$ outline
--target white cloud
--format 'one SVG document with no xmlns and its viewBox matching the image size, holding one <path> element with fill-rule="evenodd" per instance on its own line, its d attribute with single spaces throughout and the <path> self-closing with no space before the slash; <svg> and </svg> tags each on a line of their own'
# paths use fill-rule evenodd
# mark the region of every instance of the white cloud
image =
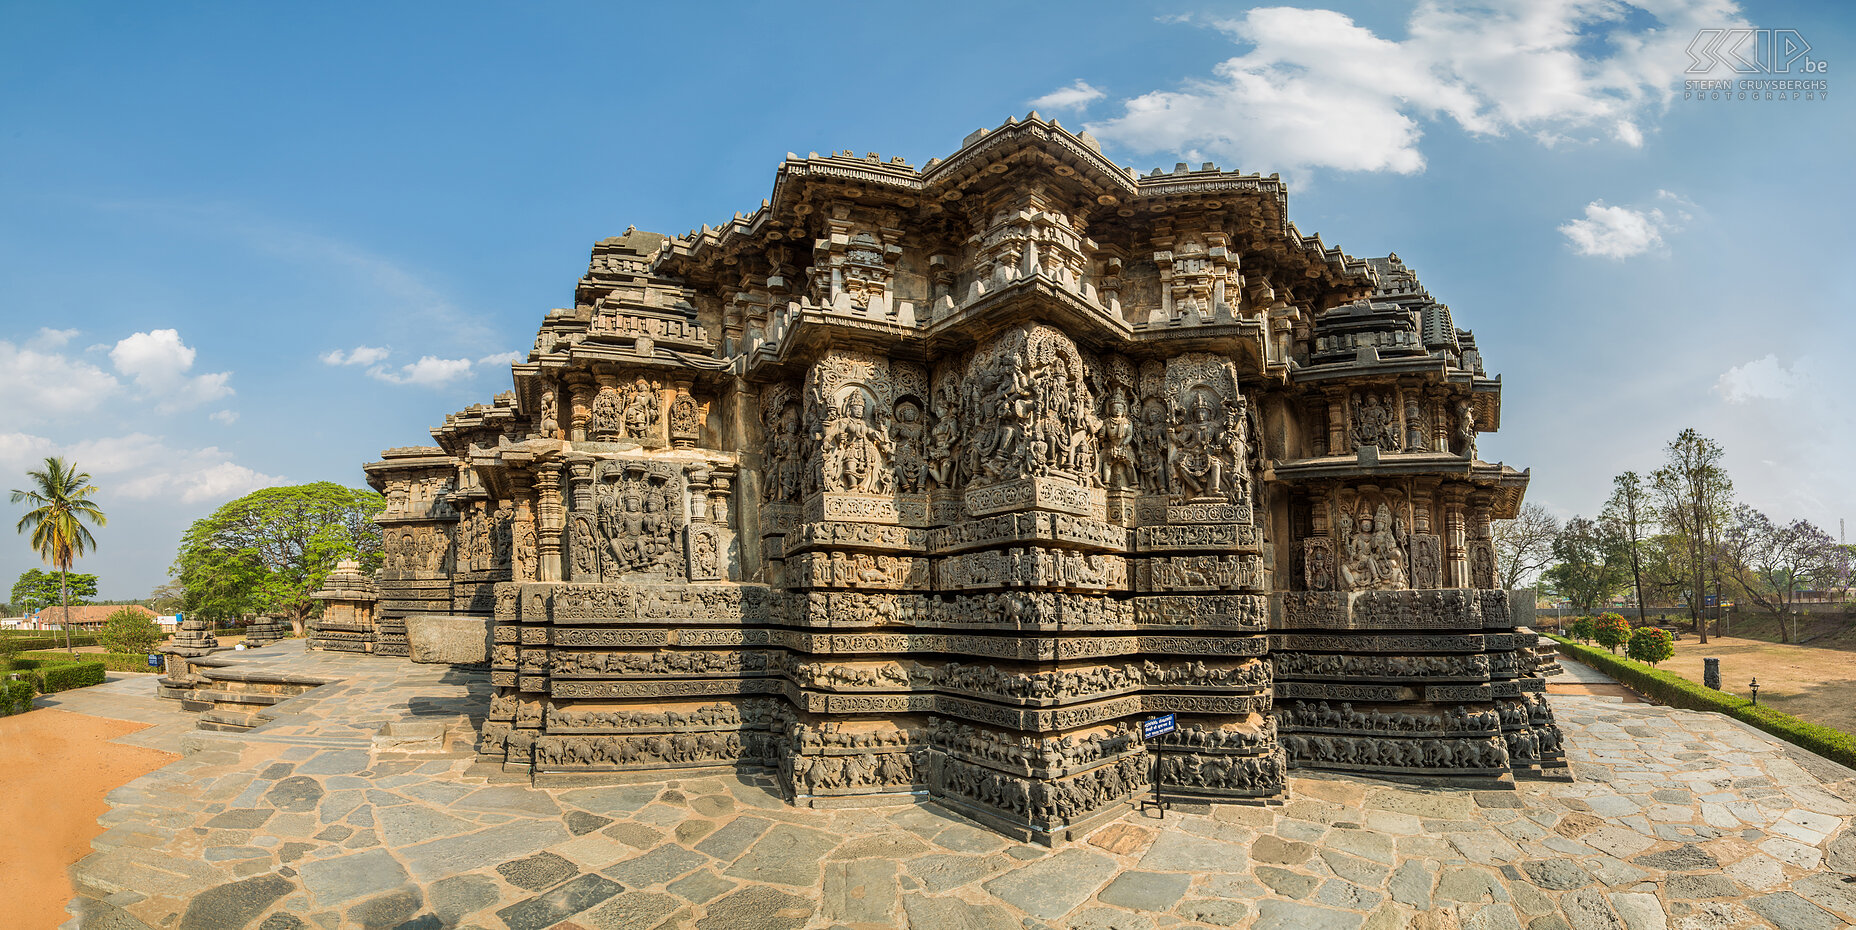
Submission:
<svg viewBox="0 0 1856 930">
<path fill-rule="evenodd" d="M 326 364 L 334 366 L 362 366 L 378 364 L 385 361 L 391 352 L 388 348 L 360 345 L 346 352 L 337 348 L 320 356 L 320 360 Z"/>
<path fill-rule="evenodd" d="M 1807 358 L 1800 358 L 1789 368 L 1781 364 L 1774 353 L 1731 368 L 1720 376 L 1714 387 L 1715 392 L 1729 402 L 1738 404 L 1757 399 L 1785 400 L 1791 397 L 1811 381 L 1812 361 Z"/>
<path fill-rule="evenodd" d="M 239 416 L 238 412 L 230 409 L 223 409 L 210 415 L 211 420 L 227 425 L 231 425 L 236 422 Z"/>
<path fill-rule="evenodd" d="M 1042 110 L 1080 110 L 1086 108 L 1090 103 L 1102 99 L 1107 95 L 1103 91 L 1079 79 L 1072 84 L 1029 101 L 1032 107 Z"/>
<path fill-rule="evenodd" d="M 92 410 L 122 387 L 116 378 L 95 365 L 57 353 L 44 352 L 0 340 L 0 424 L 43 420 Z"/>
<path fill-rule="evenodd" d="M 443 359 L 428 355 L 421 357 L 418 361 L 400 366 L 398 370 L 391 369 L 384 365 L 377 365 L 369 369 L 368 374 L 376 379 L 393 384 L 425 386 L 430 387 L 442 385 L 470 374 L 473 364 L 470 359 Z"/>
<path fill-rule="evenodd" d="M 1643 209 L 1606 205 L 1601 201 L 1594 201 L 1587 205 L 1584 218 L 1570 220 L 1558 228 L 1578 254 L 1616 259 L 1628 258 L 1659 248 L 1664 244 L 1663 233 L 1679 228 L 1676 220 L 1657 208 Z"/>
<path fill-rule="evenodd" d="M 76 467 L 91 474 L 100 490 L 99 501 L 111 496 L 132 500 L 178 501 L 187 504 L 228 500 L 260 488 L 284 484 L 282 477 L 263 474 L 231 460 L 231 455 L 214 446 L 191 450 L 170 448 L 161 438 L 141 433 L 87 440 L 65 445 L 44 437 L 22 433 L 0 434 L 0 470 L 13 474 L 38 464 L 47 456 L 62 455 Z"/>
<path fill-rule="evenodd" d="M 161 411 L 171 412 L 230 396 L 234 393 L 228 384 L 230 371 L 188 376 L 197 354 L 195 349 L 186 345 L 174 328 L 135 333 L 121 340 L 111 349 L 109 356 L 117 372 L 133 379 L 137 388 L 147 393 Z"/>
<path fill-rule="evenodd" d="M 512 352 L 507 352 L 485 356 L 477 361 L 477 365 L 488 366 L 493 366 L 513 364 L 522 361 L 523 357 L 520 353 Z"/>
<path fill-rule="evenodd" d="M 1661 114 L 1673 98 L 1688 60 L 1685 48 L 1699 28 L 1743 25 L 1731 0 L 1643 0 L 1657 25 L 1642 27 L 1627 5 L 1606 0 L 1563 0 L 1493 4 L 1473 0 L 1426 0 L 1412 12 L 1403 41 L 1383 38 L 1338 12 L 1277 7 L 1251 9 L 1240 18 L 1211 23 L 1249 49 L 1175 91 L 1154 91 L 1126 101 L 1123 115 L 1086 126 L 1098 139 L 1142 153 L 1173 153 L 1189 161 L 1223 159 L 1229 167 L 1288 172 L 1311 167 L 1415 174 L 1426 167 L 1419 145 L 1425 123 L 1447 120 L 1472 135 L 1499 136 L 1518 131 L 1547 146 L 1608 135 L 1633 148 L 1642 144 L 1642 124 Z"/>
<path fill-rule="evenodd" d="M 46 349 L 52 349 L 61 348 L 81 332 L 77 329 L 56 329 L 42 326 L 27 344 L 35 348 Z"/>
</svg>

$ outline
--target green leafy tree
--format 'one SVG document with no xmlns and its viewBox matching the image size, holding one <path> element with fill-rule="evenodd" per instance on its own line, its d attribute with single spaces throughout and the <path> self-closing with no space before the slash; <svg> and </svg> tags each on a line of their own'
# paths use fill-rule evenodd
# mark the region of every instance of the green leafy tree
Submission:
<svg viewBox="0 0 1856 930">
<path fill-rule="evenodd" d="M 1686 563 L 1687 588 L 1684 592 L 1702 645 L 1708 643 L 1708 632 L 1702 616 L 1710 581 L 1719 594 L 1718 544 L 1720 528 L 1727 518 L 1731 503 L 1732 483 L 1721 463 L 1725 455 L 1717 443 L 1693 429 L 1684 429 L 1666 448 L 1665 465 L 1651 475 L 1651 488 L 1657 519 L 1667 531 L 1679 539 Z"/>
<path fill-rule="evenodd" d="M 1652 626 L 1640 626 L 1630 632 L 1626 652 L 1628 657 L 1654 666 L 1661 661 L 1671 658 L 1674 654 L 1673 643 L 1668 631 Z"/>
<path fill-rule="evenodd" d="M 29 490 L 14 489 L 11 493 L 12 504 L 27 503 L 34 507 L 21 518 L 16 527 L 21 534 L 30 531 L 31 546 L 49 564 L 58 569 L 60 580 L 60 602 L 64 608 L 62 620 L 68 653 L 75 654 L 70 640 L 68 608 L 70 604 L 69 570 L 73 561 L 96 547 L 96 541 L 84 523 L 88 522 L 100 527 L 106 525 L 106 516 L 90 497 L 97 490 L 90 482 L 90 476 L 69 465 L 60 457 L 47 457 L 42 469 L 26 472 L 34 487 Z"/>
<path fill-rule="evenodd" d="M 1652 512 L 1644 480 L 1633 470 L 1614 477 L 1613 492 L 1600 518 L 1610 534 L 1626 552 L 1637 609 L 1639 627 L 1645 623 L 1645 603 L 1642 558 L 1643 542 L 1651 527 Z"/>
<path fill-rule="evenodd" d="M 1601 606 L 1619 586 L 1621 573 L 1614 540 L 1594 520 L 1576 515 L 1568 521 L 1553 541 L 1551 549 L 1555 562 L 1541 577 L 1558 593 L 1567 598 L 1573 608 L 1583 614 L 1589 614 Z"/>
<path fill-rule="evenodd" d="M 172 615 L 180 612 L 184 609 L 186 592 L 184 587 L 179 581 L 170 581 L 154 588 L 145 603 L 152 610 L 161 615 Z"/>
<path fill-rule="evenodd" d="M 1581 616 L 1568 628 L 1568 635 L 1589 645 L 1595 635 L 1595 631 L 1593 618 L 1586 616 Z"/>
<path fill-rule="evenodd" d="M 295 620 L 307 619 L 317 605 L 309 598 L 340 560 L 355 559 L 369 572 L 381 561 L 381 534 L 371 519 L 384 508 L 385 498 L 374 492 L 323 483 L 260 490 L 225 504 L 209 516 L 194 523 L 183 536 L 172 573 L 184 589 L 184 610 L 223 625 L 247 614 L 281 613 Z"/>
<path fill-rule="evenodd" d="M 146 611 L 130 607 L 124 607 L 109 614 L 99 634 L 99 640 L 110 652 L 129 653 L 147 653 L 165 637 L 159 626 Z"/>
<path fill-rule="evenodd" d="M 61 576 L 57 573 L 30 569 L 20 575 L 10 594 L 14 604 L 23 614 L 60 604 Z M 70 572 L 62 581 L 68 588 L 70 605 L 82 605 L 92 603 L 97 592 L 97 576 L 93 574 Z"/>
<path fill-rule="evenodd" d="M 1595 640 L 1615 653 L 1618 647 L 1626 644 L 1631 634 L 1630 624 L 1622 615 L 1612 612 L 1607 612 L 1596 618 L 1593 623 Z"/>
<path fill-rule="evenodd" d="M 1791 643 L 1797 638 L 1797 596 L 1803 587 L 1838 588 L 1846 584 L 1850 569 L 1849 552 L 1825 531 L 1803 519 L 1780 525 L 1751 506 L 1738 505 L 1721 535 L 1721 572 L 1734 586 L 1757 606 L 1778 616 L 1782 642 Z"/>
</svg>

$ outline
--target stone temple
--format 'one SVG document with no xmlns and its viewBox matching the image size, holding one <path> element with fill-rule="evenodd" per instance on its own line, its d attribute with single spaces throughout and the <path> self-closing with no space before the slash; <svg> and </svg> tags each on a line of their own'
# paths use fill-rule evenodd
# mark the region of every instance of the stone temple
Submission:
<svg viewBox="0 0 1856 930">
<path fill-rule="evenodd" d="M 349 569 L 324 592 L 336 609 L 311 634 L 312 647 L 417 657 L 422 628 L 482 639 L 494 689 L 478 746 L 483 758 L 546 785 L 651 780 L 719 770 L 768 772 L 793 804 L 819 806 L 931 800 L 1017 837 L 1051 843 L 1124 810 L 1158 778 L 1166 796 L 1274 799 L 1290 767 L 1493 781 L 1564 766 L 1526 604 L 1511 603 L 1498 578 L 1489 523 L 1515 515 L 1529 475 L 1477 457 L 1477 435 L 1500 427 L 1500 380 L 1486 375 L 1478 345 L 1396 256 L 1359 260 L 1296 230 L 1280 179 L 1183 165 L 1142 177 L 1105 159 L 1094 140 L 1034 115 L 970 135 L 957 153 L 919 167 L 873 155 L 787 156 L 760 208 L 677 238 L 635 230 L 597 243 L 569 308 L 549 311 L 510 391 L 445 418 L 431 447 L 391 448 L 365 472 L 386 497 L 384 567 L 371 579 Z M 1144 742 L 1140 722 L 1174 713 L 1177 731 Z"/>
</svg>

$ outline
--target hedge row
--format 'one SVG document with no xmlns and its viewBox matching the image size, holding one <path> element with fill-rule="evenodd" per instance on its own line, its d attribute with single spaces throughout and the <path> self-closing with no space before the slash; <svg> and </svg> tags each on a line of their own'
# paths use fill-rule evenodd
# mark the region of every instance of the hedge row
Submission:
<svg viewBox="0 0 1856 930">
<path fill-rule="evenodd" d="M 1826 758 L 1856 769 L 1856 735 L 1807 721 L 1729 693 L 1708 688 L 1678 675 L 1549 634 L 1543 634 L 1556 641 L 1560 652 L 1611 676 L 1630 688 L 1659 703 L 1686 709 L 1719 712 L 1740 720 Z"/>
<path fill-rule="evenodd" d="M 0 716 L 4 716 L 22 713 L 30 709 L 34 691 L 33 683 L 25 681 L 0 680 Z"/>
<path fill-rule="evenodd" d="M 0 633 L 0 637 L 16 645 L 17 650 L 24 651 L 55 649 L 61 649 L 65 647 L 63 632 L 33 632 L 24 634 L 18 633 Z M 71 635 L 71 647 L 77 647 L 98 645 L 98 637 L 92 633 L 81 633 L 73 631 Z"/>
<path fill-rule="evenodd" d="M 23 653 L 14 663 L 15 668 L 28 667 L 25 663 L 30 662 L 34 663 L 31 667 L 39 667 L 51 663 L 69 663 L 75 661 L 100 661 L 108 671 L 123 672 L 158 672 L 162 669 L 149 667 L 146 653 L 80 653 L 75 660 L 69 653 L 58 651 Z"/>
<path fill-rule="evenodd" d="M 101 684 L 106 680 L 105 664 L 101 660 L 36 664 L 29 666 L 16 665 L 6 674 L 19 676 L 20 682 L 38 693 L 50 693 Z"/>
</svg>

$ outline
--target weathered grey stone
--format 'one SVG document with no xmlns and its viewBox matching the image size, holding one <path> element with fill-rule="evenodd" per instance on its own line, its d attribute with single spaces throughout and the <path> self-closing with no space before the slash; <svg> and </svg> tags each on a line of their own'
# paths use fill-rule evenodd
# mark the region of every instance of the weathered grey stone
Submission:
<svg viewBox="0 0 1856 930">
<path fill-rule="evenodd" d="M 1388 890 L 1395 901 L 1422 911 L 1428 911 L 1431 907 L 1431 891 L 1433 883 L 1433 873 L 1421 861 L 1407 860 L 1399 865 L 1392 874 L 1388 883 Z"/>
<path fill-rule="evenodd" d="M 496 865 L 496 869 L 511 885 L 530 891 L 538 891 L 555 885 L 579 873 L 579 869 L 570 861 L 552 853 L 543 852 L 533 856 Z"/>
<path fill-rule="evenodd" d="M 342 775 L 361 772 L 367 769 L 370 761 L 369 752 L 363 749 L 326 750 L 298 766 L 296 771 L 301 775 Z"/>
<path fill-rule="evenodd" d="M 1235 926 L 1249 916 L 1249 906 L 1245 902 L 1225 899 L 1207 899 L 1183 902 L 1175 911 L 1185 920 L 1216 926 Z"/>
<path fill-rule="evenodd" d="M 1560 903 L 1563 914 L 1574 930 L 1624 930 L 1624 924 L 1618 918 L 1601 892 L 1593 888 L 1583 888 L 1567 892 L 1561 897 Z"/>
<path fill-rule="evenodd" d="M 1307 843 L 1283 840 L 1271 835 L 1257 837 L 1251 848 L 1251 858 L 1259 862 L 1289 865 L 1297 865 L 1307 861 L 1316 851 L 1316 847 Z"/>
<path fill-rule="evenodd" d="M 807 899 L 762 885 L 750 885 L 708 904 L 706 916 L 696 922 L 697 930 L 798 930 L 805 925 L 816 909 Z"/>
<path fill-rule="evenodd" d="M 210 888 L 192 899 L 178 925 L 178 930 L 233 930 L 247 926 L 279 899 L 295 890 L 296 886 L 289 880 L 277 875 L 263 875 Z"/>
<path fill-rule="evenodd" d="M 938 893 L 948 891 L 992 874 L 997 871 L 993 863 L 983 856 L 955 854 L 929 854 L 912 859 L 903 864 L 909 875 L 919 880 L 929 893 Z"/>
<path fill-rule="evenodd" d="M 897 863 L 869 858 L 826 863 L 824 873 L 820 914 L 823 919 L 850 923 L 893 924 L 892 912 L 898 903 Z"/>
<path fill-rule="evenodd" d="M 1665 894 L 1671 898 L 1693 899 L 1737 896 L 1740 892 L 1736 885 L 1724 875 L 1710 873 L 1691 874 L 1670 876 L 1664 884 Z"/>
<path fill-rule="evenodd" d="M 1350 882 L 1369 887 L 1375 887 L 1385 882 L 1390 871 L 1387 867 L 1335 850 L 1323 849 L 1320 854 L 1321 858 L 1335 874 Z"/>
<path fill-rule="evenodd" d="M 787 824 L 779 824 L 769 830 L 749 848 L 748 852 L 723 871 L 725 875 L 746 880 L 810 887 L 819 883 L 820 863 L 826 853 L 839 844 L 839 838 L 823 831 Z"/>
<path fill-rule="evenodd" d="M 1446 868 L 1439 878 L 1434 891 L 1435 896 L 1438 900 L 1471 903 L 1487 903 L 1506 902 L 1509 898 L 1503 881 L 1490 870 L 1471 866 Z"/>
<path fill-rule="evenodd" d="M 497 915 L 513 930 L 541 930 L 598 904 L 623 890 L 623 886 L 597 874 L 585 874 L 544 894 L 498 910 Z"/>
<path fill-rule="evenodd" d="M 363 902 L 352 908 L 346 916 L 346 922 L 357 927 L 382 927 L 399 928 L 411 922 L 423 903 L 420 892 L 416 888 L 404 887 Z"/>
<path fill-rule="evenodd" d="M 601 816 L 578 810 L 569 810 L 565 817 L 565 822 L 572 834 L 578 836 L 598 830 L 612 822 L 612 818 Z"/>
<path fill-rule="evenodd" d="M 433 912 L 444 924 L 457 925 L 464 917 L 489 907 L 498 902 L 500 895 L 494 880 L 480 875 L 462 875 L 443 879 L 426 887 L 426 896 Z"/>
<path fill-rule="evenodd" d="M 1686 844 L 1673 849 L 1633 857 L 1631 862 L 1641 867 L 1666 871 L 1682 871 L 1715 870 L 1720 868 L 1719 862 L 1706 850 L 1694 844 Z"/>
<path fill-rule="evenodd" d="M 1838 913 L 1856 922 L 1856 882 L 1852 877 L 1833 873 L 1820 872 L 1802 877 L 1791 886 L 1791 890 L 1815 904 Z"/>
<path fill-rule="evenodd" d="M 957 898 L 908 895 L 903 897 L 903 908 L 910 928 L 932 928 L 936 930 L 1021 930 L 1021 923 L 996 905 L 976 905 Z"/>
<path fill-rule="evenodd" d="M 1053 919 L 1069 912 L 1093 895 L 1117 870 L 1115 861 L 1104 855 L 1080 849 L 1068 849 L 984 883 L 983 887 L 995 896 L 1033 916 Z"/>
<path fill-rule="evenodd" d="M 578 916 L 574 921 L 593 930 L 632 930 L 636 928 L 653 928 L 676 911 L 680 904 L 677 898 L 667 894 L 632 890 L 618 894 L 596 907 Z"/>
<path fill-rule="evenodd" d="M 385 842 L 393 846 L 406 846 L 435 839 L 473 832 L 482 828 L 481 824 L 461 819 L 421 805 L 400 805 L 379 809 L 374 812 L 374 825 Z"/>
<path fill-rule="evenodd" d="M 284 779 L 267 791 L 263 798 L 266 803 L 280 811 L 293 812 L 302 812 L 316 809 L 324 794 L 323 788 L 314 779 L 299 775 Z"/>
<path fill-rule="evenodd" d="M 1242 847 L 1235 844 L 1184 832 L 1169 832 L 1161 835 L 1140 859 L 1140 868 L 1157 871 L 1227 871 L 1241 869 L 1246 861 Z"/>
<path fill-rule="evenodd" d="M 277 811 L 261 809 L 232 809 L 216 815 L 203 825 L 209 829 L 255 829 L 262 826 Z"/>
<path fill-rule="evenodd" d="M 1087 907 L 1066 922 L 1070 930 L 1154 930 L 1155 925 L 1154 920 L 1146 915 L 1105 907 Z"/>
<path fill-rule="evenodd" d="M 696 872 L 670 883 L 666 887 L 666 891 L 690 902 L 700 904 L 705 903 L 736 887 L 736 883 L 716 875 L 705 869 Z"/>
<path fill-rule="evenodd" d="M 1252 925 L 1254 930 L 1358 930 L 1365 918 L 1365 914 L 1284 901 L 1267 900 L 1258 903 L 1258 920 Z"/>
<path fill-rule="evenodd" d="M 667 883 L 700 867 L 710 861 L 708 857 L 673 844 L 664 844 L 641 855 L 607 867 L 602 873 L 629 887 L 642 887 Z M 816 863 L 811 867 L 816 871 Z"/>
<path fill-rule="evenodd" d="M 698 843 L 695 848 L 699 851 L 720 860 L 731 861 L 738 857 L 772 825 L 771 821 L 759 817 L 742 816 L 728 823 Z"/>
<path fill-rule="evenodd" d="M 406 618 L 405 625 L 410 658 L 415 664 L 482 665 L 490 660 L 492 620 L 487 617 L 414 615 Z"/>
<path fill-rule="evenodd" d="M 1271 866 L 1256 866 L 1253 871 L 1257 878 L 1277 893 L 1293 899 L 1301 899 L 1311 893 L 1320 883 L 1320 878 Z"/>
<path fill-rule="evenodd" d="M 1124 872 L 1099 893 L 1098 898 L 1106 904 L 1146 911 L 1167 911 L 1182 899 L 1191 882 L 1189 873 Z"/>
<path fill-rule="evenodd" d="M 387 850 L 375 848 L 338 857 L 304 862 L 299 869 L 299 876 L 304 888 L 312 894 L 321 907 L 330 907 L 398 887 L 407 881 L 407 872 Z"/>
<path fill-rule="evenodd" d="M 534 853 L 567 839 L 571 836 L 559 821 L 513 821 L 471 834 L 440 839 L 402 848 L 397 851 L 414 878 L 422 882 L 431 881 Z"/>
<path fill-rule="evenodd" d="M 1747 899 L 1746 904 L 1781 930 L 1835 930 L 1848 926 L 1841 919 L 1794 892 L 1783 891 Z"/>
<path fill-rule="evenodd" d="M 1591 875 L 1572 861 L 1565 859 L 1534 860 L 1523 864 L 1522 868 L 1535 885 L 1552 890 L 1567 890 L 1583 887 L 1592 881 Z"/>
</svg>

